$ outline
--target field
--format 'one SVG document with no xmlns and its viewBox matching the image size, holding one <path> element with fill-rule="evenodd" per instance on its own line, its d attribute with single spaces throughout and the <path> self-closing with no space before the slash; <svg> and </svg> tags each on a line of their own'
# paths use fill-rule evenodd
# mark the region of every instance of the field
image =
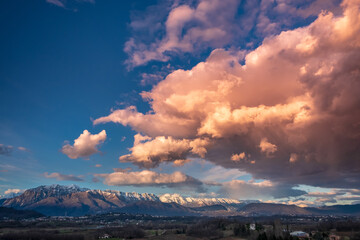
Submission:
<svg viewBox="0 0 360 240">
<path fill-rule="evenodd" d="M 327 240 L 332 235 L 337 236 L 339 240 L 353 240 L 360 239 L 360 219 L 356 218 L 342 217 L 280 217 L 234 218 L 185 217 L 155 217 L 147 215 L 130 215 L 124 214 L 112 213 L 110 214 L 80 217 L 76 218 L 72 217 L 45 217 L 27 220 L 4 220 L 0 221 L 0 239 L 3 240 L 66 240 L 124 239 L 220 239 L 248 239 L 257 240 L 270 239 L 274 240 L 279 239 L 297 239 L 289 235 L 293 231 L 303 231 L 309 234 L 309 237 L 316 240 Z"/>
</svg>

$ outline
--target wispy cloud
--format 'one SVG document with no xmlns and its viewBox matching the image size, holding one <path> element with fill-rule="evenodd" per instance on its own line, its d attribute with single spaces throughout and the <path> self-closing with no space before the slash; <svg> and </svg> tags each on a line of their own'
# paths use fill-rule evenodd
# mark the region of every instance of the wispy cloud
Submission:
<svg viewBox="0 0 360 240">
<path fill-rule="evenodd" d="M 65 8 L 65 3 L 64 5 L 65 1 L 63 0 L 46 0 L 46 2 L 57 6 L 60 7 Z"/>
<path fill-rule="evenodd" d="M 11 155 L 12 151 L 13 151 L 13 147 L 9 145 L 0 144 L 0 155 L 9 155 L 7 156 Z"/>
<path fill-rule="evenodd" d="M 13 151 L 16 150 L 22 151 L 25 152 L 30 152 L 30 150 L 26 148 L 21 146 L 17 147 L 16 147 L 9 145 L 0 144 L 0 155 L 6 155 L 8 156 L 12 155 Z"/>
<path fill-rule="evenodd" d="M 231 181 L 222 183 L 222 185 L 219 191 L 220 194 L 233 198 L 240 199 L 252 199 L 275 198 L 281 198 L 295 196 L 301 196 L 307 193 L 302 190 L 294 189 L 292 185 L 275 183 L 268 180 L 259 181 L 249 180 L 251 181 L 237 180 L 233 180 Z"/>
<path fill-rule="evenodd" d="M 88 3 L 95 4 L 95 0 L 46 0 L 46 2 L 55 6 L 60 7 L 64 9 L 77 11 L 77 6 L 82 3 Z"/>
<path fill-rule="evenodd" d="M 59 172 L 54 172 L 50 174 L 47 172 L 44 173 L 45 178 L 54 178 L 61 181 L 84 181 L 83 177 L 81 176 L 70 175 L 58 173 Z"/>
</svg>

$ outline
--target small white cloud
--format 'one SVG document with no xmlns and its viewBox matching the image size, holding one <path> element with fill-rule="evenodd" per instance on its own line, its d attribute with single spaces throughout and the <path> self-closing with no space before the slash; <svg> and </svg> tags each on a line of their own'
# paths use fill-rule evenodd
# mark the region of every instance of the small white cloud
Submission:
<svg viewBox="0 0 360 240">
<path fill-rule="evenodd" d="M 30 151 L 26 148 L 21 146 L 20 145 L 17 149 L 21 151 Z"/>
<path fill-rule="evenodd" d="M 105 141 L 107 137 L 106 132 L 105 130 L 104 130 L 97 134 L 92 135 L 89 131 L 85 130 L 84 130 L 82 134 L 76 139 L 74 141 L 74 145 L 72 146 L 68 144 L 64 145 L 61 150 L 62 153 L 66 154 L 69 158 L 73 159 L 82 158 L 89 159 L 87 158 L 93 154 L 94 154 L 99 152 L 97 148 L 97 146 Z"/>
</svg>

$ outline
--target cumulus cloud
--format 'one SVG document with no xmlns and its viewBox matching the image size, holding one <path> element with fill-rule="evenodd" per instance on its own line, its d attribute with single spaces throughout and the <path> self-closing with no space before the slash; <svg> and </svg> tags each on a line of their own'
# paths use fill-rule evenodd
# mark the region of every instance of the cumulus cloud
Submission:
<svg viewBox="0 0 360 240">
<path fill-rule="evenodd" d="M 234 161 L 238 161 L 242 160 L 246 158 L 245 152 L 243 152 L 238 154 L 234 154 L 231 156 L 231 160 Z"/>
<path fill-rule="evenodd" d="M 232 31 L 237 25 L 230 23 L 235 20 L 236 11 L 241 1 L 235 0 L 230 0 L 225 2 L 218 0 L 210 0 L 206 1 L 198 1 L 195 7 L 188 4 L 172 5 L 166 15 L 166 19 L 165 24 L 160 24 L 159 30 L 165 31 L 165 35 L 161 38 L 152 43 L 146 44 L 133 37 L 126 42 L 124 50 L 129 56 L 128 64 L 135 66 L 143 65 L 152 60 L 165 61 L 169 60 L 168 52 L 192 52 L 196 48 L 204 48 L 204 46 L 220 47 L 228 43 L 232 38 L 233 33 L 238 31 Z M 142 21 L 138 19 L 131 24 L 135 31 L 139 26 L 146 25 L 150 27 L 151 22 Z M 157 21 L 154 25 L 159 24 Z M 147 16 L 146 20 L 150 20 Z M 161 19 L 153 19 L 158 21 Z"/>
<path fill-rule="evenodd" d="M 360 162 L 355 160 L 360 158 L 360 132 L 359 128 L 360 110 L 360 73 L 360 13 L 358 0 L 346 0 L 342 3 L 343 15 L 335 15 L 331 12 L 322 12 L 313 23 L 308 26 L 291 30 L 266 38 L 259 47 L 243 56 L 241 52 L 219 49 L 213 51 L 206 61 L 198 64 L 190 70 L 176 70 L 154 86 L 151 91 L 141 93 L 142 97 L 150 103 L 151 111 L 145 114 L 139 112 L 133 107 L 113 111 L 110 115 L 95 120 L 94 124 L 113 122 L 132 127 L 136 131 L 153 139 L 134 145 L 130 154 L 122 159 L 136 163 L 142 162 L 147 167 L 157 166 L 159 162 L 174 161 L 185 158 L 189 155 L 196 154 L 227 168 L 238 168 L 252 174 L 255 179 L 268 179 L 273 182 L 322 186 L 356 188 L 360 187 Z M 244 152 L 250 155 L 255 164 L 230 160 L 234 154 Z M 202 144 L 201 152 L 196 152 L 189 146 L 192 141 L 205 139 L 211 144 Z M 160 143 L 156 150 L 136 151 L 156 143 Z M 191 15 L 191 10 L 184 9 L 183 14 Z"/>
<path fill-rule="evenodd" d="M 54 178 L 60 181 L 84 181 L 83 177 L 81 176 L 70 175 L 58 173 L 59 172 L 54 172 L 50 174 L 47 172 L 44 173 L 45 178 Z"/>
<path fill-rule="evenodd" d="M 96 134 L 91 134 L 88 130 L 84 130 L 82 134 L 76 139 L 74 141 L 74 145 L 67 144 L 62 147 L 61 152 L 68 156 L 70 159 L 83 158 L 88 159 L 91 155 L 99 152 L 97 148 L 97 146 L 105 141 L 107 137 L 105 129 L 104 131 L 103 129 L 100 133 Z"/>
<path fill-rule="evenodd" d="M 129 56 L 127 63 L 132 67 L 146 64 L 152 60 L 165 62 L 171 60 L 171 56 L 204 51 L 210 47 L 217 48 L 236 44 L 237 47 L 246 38 L 253 35 L 249 46 L 253 45 L 265 36 L 277 34 L 282 30 L 288 30 L 294 25 L 301 25 L 305 19 L 315 16 L 323 10 L 330 10 L 339 13 L 338 0 L 280 1 L 275 1 L 230 0 L 226 1 L 216 0 L 195 0 L 161 4 L 149 7 L 146 12 L 134 14 L 130 26 L 133 35 L 125 44 L 124 50 Z"/>
<path fill-rule="evenodd" d="M 121 156 L 119 159 L 120 162 L 131 162 L 136 164 L 140 166 L 149 167 L 154 167 L 158 166 L 162 162 L 174 162 L 175 165 L 180 166 L 189 161 L 186 157 L 190 154 L 196 155 L 202 157 L 204 157 L 206 153 L 206 146 L 210 144 L 207 138 L 202 139 L 198 139 L 190 140 L 186 139 L 178 140 L 171 137 L 167 137 L 161 136 L 155 138 L 151 138 L 147 136 L 142 136 L 141 134 L 137 134 L 134 138 L 134 146 L 129 149 L 132 153 L 125 155 Z"/>
<path fill-rule="evenodd" d="M 114 186 L 124 186 L 128 185 L 135 186 L 156 186 L 179 187 L 192 187 L 201 188 L 202 182 L 194 178 L 184 174 L 178 171 L 170 174 L 164 173 L 159 173 L 152 171 L 146 170 L 141 171 L 120 171 L 108 174 L 95 174 L 95 177 L 99 177 L 104 178 L 104 184 Z"/>
</svg>

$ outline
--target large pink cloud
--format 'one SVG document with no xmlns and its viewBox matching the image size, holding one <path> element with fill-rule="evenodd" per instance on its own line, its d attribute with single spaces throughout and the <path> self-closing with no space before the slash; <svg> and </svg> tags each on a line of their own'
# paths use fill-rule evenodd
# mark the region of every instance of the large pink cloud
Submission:
<svg viewBox="0 0 360 240">
<path fill-rule="evenodd" d="M 196 154 L 224 167 L 244 170 L 257 178 L 292 184 L 306 184 L 319 186 L 360 187 L 360 130 L 359 126 L 360 112 L 360 20 L 359 0 L 345 0 L 342 4 L 344 14 L 337 16 L 330 12 L 322 12 L 315 21 L 306 27 L 282 32 L 278 35 L 266 38 L 260 47 L 251 52 L 214 50 L 205 62 L 201 62 L 190 70 L 177 70 L 170 74 L 150 91 L 142 93 L 142 97 L 150 103 L 152 111 L 145 114 L 138 112 L 135 107 L 113 111 L 110 115 L 94 120 L 95 124 L 114 122 L 131 127 L 138 132 L 152 139 L 144 143 L 135 144 L 126 160 L 147 167 L 154 167 L 160 162 L 180 160 L 194 153 L 194 147 L 187 144 L 180 148 L 179 144 L 206 139 L 209 143 L 202 146 L 204 155 Z M 172 147 L 153 143 L 151 151 L 143 151 L 144 145 L 161 139 Z M 247 161 L 234 161 L 234 155 L 245 152 Z M 152 157 L 154 152 L 162 159 Z M 239 64 L 244 59 L 246 64 Z"/>
</svg>

